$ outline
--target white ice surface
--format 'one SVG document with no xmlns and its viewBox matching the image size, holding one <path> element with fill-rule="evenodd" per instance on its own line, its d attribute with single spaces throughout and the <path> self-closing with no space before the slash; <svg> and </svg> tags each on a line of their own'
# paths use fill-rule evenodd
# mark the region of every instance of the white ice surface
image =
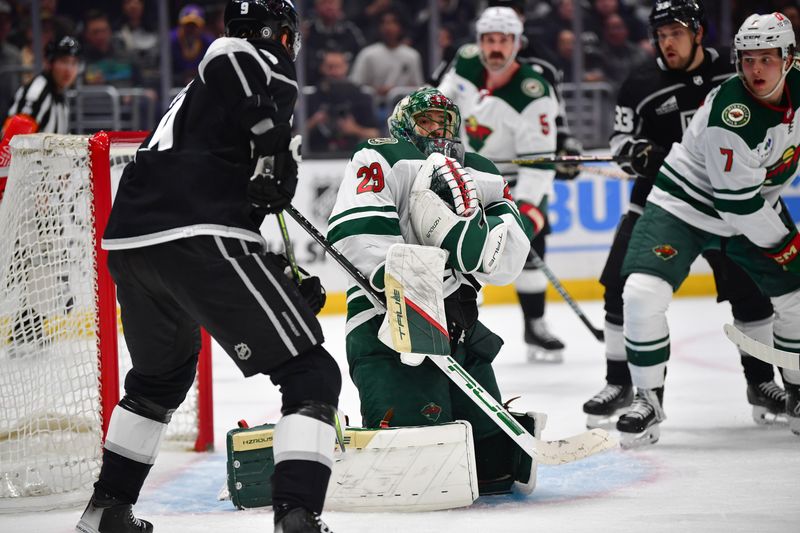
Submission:
<svg viewBox="0 0 800 533">
<path fill-rule="evenodd" d="M 503 532 L 793 532 L 800 532 L 800 437 L 791 435 L 786 427 L 759 427 L 752 421 L 737 351 L 723 336 L 722 323 L 730 320 L 729 307 L 706 299 L 675 299 L 669 313 L 673 349 L 665 395 L 666 419 L 660 441 L 650 448 L 631 451 L 616 450 L 567 466 L 539 467 L 538 487 L 532 496 L 482 497 L 470 508 L 442 512 L 366 514 L 325 512 L 324 519 L 336 533 L 375 532 Z M 209 454 L 163 451 L 136 507 L 136 514 L 153 522 L 157 533 L 190 533 L 210 531 L 271 531 L 271 510 L 236 511 L 229 502 L 216 502 L 217 490 L 225 483 L 224 433 L 244 417 L 251 425 L 279 418 L 279 395 L 266 377 L 243 378 L 220 350 L 214 352 L 215 453 Z M 543 438 L 552 439 L 581 432 L 585 421 L 580 405 L 602 387 L 605 369 L 602 345 L 595 341 L 567 306 L 558 302 L 547 307 L 551 328 L 568 343 L 563 365 L 534 366 L 525 362 L 520 311 L 514 306 L 486 307 L 481 310 L 482 320 L 507 341 L 494 367 L 505 398 L 521 395 L 513 407 L 548 412 L 549 420 Z M 0 532 L 72 532 L 82 508 L 33 514 L 0 515 Z M 359 420 L 357 394 L 346 372 L 342 316 L 322 318 L 328 347 L 342 367 L 344 379 L 341 405 L 354 422 Z M 581 305 L 598 328 L 602 323 L 602 303 L 582 301 Z"/>
</svg>

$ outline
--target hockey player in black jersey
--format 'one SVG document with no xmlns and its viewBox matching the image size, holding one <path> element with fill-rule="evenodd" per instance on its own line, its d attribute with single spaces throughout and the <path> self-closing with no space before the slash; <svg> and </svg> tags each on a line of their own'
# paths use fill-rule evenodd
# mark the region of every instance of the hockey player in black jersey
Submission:
<svg viewBox="0 0 800 533">
<path fill-rule="evenodd" d="M 650 25 L 658 55 L 656 62 L 634 70 L 621 88 L 615 112 L 615 124 L 610 143 L 614 154 L 632 157 L 624 169 L 637 177 L 631 194 L 629 211 L 622 217 L 600 280 L 604 286 L 606 359 L 607 365 L 606 386 L 583 405 L 583 410 L 588 415 L 587 426 L 596 427 L 611 423 L 616 415 L 623 413 L 617 424 L 619 430 L 637 434 L 643 419 L 652 414 L 641 408 L 634 397 L 623 337 L 623 304 L 622 295 L 624 284 L 620 271 L 634 225 L 642 212 L 658 171 L 672 144 L 681 140 L 685 127 L 710 90 L 735 73 L 728 57 L 720 57 L 716 50 L 701 45 L 705 29 L 703 8 L 699 0 L 666 0 L 655 3 L 650 15 Z M 742 269 L 720 252 L 714 251 L 703 254 L 713 269 L 719 301 L 730 300 L 735 323 L 749 335 L 771 345 L 772 341 L 772 305 Z M 747 398 L 752 407 L 755 422 L 764 423 L 785 412 L 785 391 L 774 382 L 774 374 L 771 366 L 743 353 L 741 359 L 747 384 Z"/>
<path fill-rule="evenodd" d="M 267 252 L 259 228 L 266 215 L 279 212 L 291 201 L 297 184 L 297 148 L 290 138 L 290 126 L 298 91 L 294 61 L 300 47 L 299 21 L 293 5 L 289 0 L 230 0 L 225 11 L 226 36 L 213 42 L 199 66 L 198 74 L 176 98 L 123 174 L 102 243 L 109 252 L 108 265 L 117 286 L 126 340 L 133 364 L 125 380 L 125 395 L 113 411 L 104 446 L 103 462 L 94 493 L 76 529 L 81 532 L 152 532 L 152 524 L 134 517 L 132 509 L 155 458 L 172 413 L 181 404 L 194 379 L 200 342 L 199 327 L 204 327 L 226 351 L 245 376 L 266 373 L 282 393 L 282 417 L 276 424 L 274 442 L 275 467 L 272 483 L 275 532 L 310 532 L 329 531 L 319 519 L 333 462 L 336 408 L 341 385 L 339 366 L 322 346 L 323 334 L 315 315 L 325 302 L 318 278 L 305 278 L 299 286 L 286 275 L 284 258 Z M 270 158 L 271 173 L 261 173 L 263 158 Z"/>
</svg>

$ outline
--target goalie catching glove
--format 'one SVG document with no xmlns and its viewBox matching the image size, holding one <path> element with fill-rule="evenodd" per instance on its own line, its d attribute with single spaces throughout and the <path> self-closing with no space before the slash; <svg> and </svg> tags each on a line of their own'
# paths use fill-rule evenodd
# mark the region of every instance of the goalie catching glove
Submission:
<svg viewBox="0 0 800 533">
<path fill-rule="evenodd" d="M 435 152 L 430 155 L 417 173 L 412 186 L 412 191 L 431 190 L 439 196 L 457 216 L 470 216 L 478 207 L 478 202 L 476 186 L 471 176 L 461 165 L 457 160 Z"/>
</svg>

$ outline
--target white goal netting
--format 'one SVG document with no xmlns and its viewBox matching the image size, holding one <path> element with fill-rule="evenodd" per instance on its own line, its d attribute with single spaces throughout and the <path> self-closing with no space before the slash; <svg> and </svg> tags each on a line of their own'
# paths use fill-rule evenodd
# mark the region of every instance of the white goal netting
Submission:
<svg viewBox="0 0 800 533">
<path fill-rule="evenodd" d="M 112 291 L 104 291 L 98 280 L 95 233 L 95 177 L 112 175 L 110 185 L 115 186 L 126 163 L 132 159 L 138 143 L 112 143 L 108 152 L 94 150 L 96 137 L 39 134 L 14 137 L 12 144 L 12 156 L 6 193 L 0 203 L 0 392 L 0 512 L 21 509 L 54 508 L 84 500 L 99 472 L 103 430 L 110 413 L 103 409 L 104 402 L 116 402 L 120 392 L 108 390 L 118 388 L 130 364 L 126 357 L 116 356 L 116 320 L 112 319 L 112 342 L 99 342 L 103 332 L 97 320 L 103 309 L 117 310 Z M 167 437 L 193 445 L 197 432 L 197 392 L 196 387 L 172 420 Z"/>
</svg>

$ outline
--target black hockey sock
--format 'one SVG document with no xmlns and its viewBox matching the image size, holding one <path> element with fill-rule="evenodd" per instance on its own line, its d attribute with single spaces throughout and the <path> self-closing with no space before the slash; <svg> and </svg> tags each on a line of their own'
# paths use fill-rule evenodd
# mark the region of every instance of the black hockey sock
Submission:
<svg viewBox="0 0 800 533">
<path fill-rule="evenodd" d="M 631 386 L 632 381 L 627 361 L 620 361 L 610 360 L 606 359 L 607 367 L 606 381 L 610 384 L 614 385 Z"/>
<path fill-rule="evenodd" d="M 321 515 L 331 471 L 328 467 L 315 461 L 293 460 L 285 460 L 276 464 L 272 478 L 273 500 L 273 506 L 276 510 L 280 509 L 287 510 L 297 507 L 301 507 Z"/>
<path fill-rule="evenodd" d="M 541 318 L 544 314 L 545 304 L 545 292 L 539 293 L 518 293 L 519 300 L 526 320 Z"/>
<path fill-rule="evenodd" d="M 152 466 L 129 459 L 111 451 L 105 449 L 99 480 L 94 484 L 95 492 L 102 491 L 124 503 L 135 504 L 145 480 Z"/>
<path fill-rule="evenodd" d="M 741 355 L 741 362 L 746 380 L 749 383 L 756 384 L 768 381 L 772 381 L 774 378 L 773 366 L 770 364 L 751 356 L 747 356 Z"/>
<path fill-rule="evenodd" d="M 496 494 L 510 491 L 514 481 L 513 472 L 513 451 L 511 446 L 515 445 L 505 433 L 501 432 L 494 435 L 475 441 L 476 467 L 480 494 Z"/>
</svg>

